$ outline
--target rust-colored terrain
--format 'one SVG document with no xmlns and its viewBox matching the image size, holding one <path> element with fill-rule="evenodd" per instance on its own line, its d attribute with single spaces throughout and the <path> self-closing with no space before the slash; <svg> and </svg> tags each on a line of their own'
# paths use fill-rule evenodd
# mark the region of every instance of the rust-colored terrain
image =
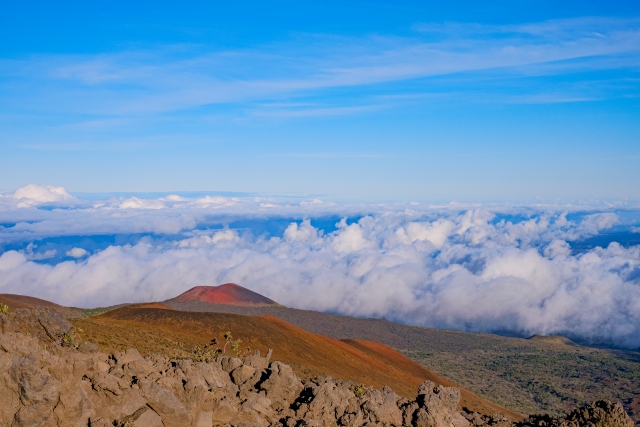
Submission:
<svg viewBox="0 0 640 427">
<path fill-rule="evenodd" d="M 4 304 L 8 306 L 10 310 L 14 310 L 18 308 L 27 308 L 28 306 L 10 297 L 14 295 L 8 294 L 0 294 L 0 304 Z"/>
<path fill-rule="evenodd" d="M 82 317 L 81 311 L 77 309 L 62 306 L 49 301 L 29 296 L 13 294 L 0 294 L 0 304 L 6 304 L 10 310 L 14 310 L 20 308 L 46 307 L 52 308 L 69 318 L 76 317 Z"/>
<path fill-rule="evenodd" d="M 230 305 L 231 306 L 253 307 L 274 306 L 280 305 L 272 300 L 257 293 L 233 283 L 228 283 L 218 286 L 198 286 L 191 289 L 173 299 L 174 301 L 182 303 L 189 302 Z"/>
<path fill-rule="evenodd" d="M 91 318 L 74 320 L 74 324 L 82 330 L 82 337 L 96 343 L 105 351 L 114 351 L 129 347 L 137 347 L 143 354 L 162 353 L 173 356 L 188 357 L 195 347 L 203 348 L 215 339 L 218 343 L 215 347 L 224 348 L 224 332 L 231 332 L 233 338 L 242 340 L 237 351 L 241 353 L 259 350 L 264 354 L 268 349 L 273 349 L 273 358 L 291 365 L 301 377 L 306 378 L 327 375 L 379 388 L 386 385 L 398 393 L 411 398 L 415 397 L 417 386 L 427 379 L 446 386 L 454 384 L 410 360 L 391 348 L 377 342 L 354 340 L 339 340 L 307 332 L 273 316 L 259 317 L 217 313 L 182 312 L 155 304 L 127 306 Z M 476 411 L 490 414 L 503 413 L 516 419 L 519 415 L 491 403 L 462 388 L 461 405 Z M 228 345 L 225 354 L 233 354 Z"/>
</svg>

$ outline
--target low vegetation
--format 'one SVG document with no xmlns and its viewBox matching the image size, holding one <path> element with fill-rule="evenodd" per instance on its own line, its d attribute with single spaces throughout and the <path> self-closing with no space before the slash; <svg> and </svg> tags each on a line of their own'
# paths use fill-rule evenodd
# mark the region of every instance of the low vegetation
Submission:
<svg viewBox="0 0 640 427">
<path fill-rule="evenodd" d="M 363 319 L 281 307 L 250 308 L 215 305 L 168 304 L 178 309 L 236 313 L 256 316 L 270 314 L 308 331 L 340 339 L 347 338 L 375 340 L 399 350 L 407 357 L 485 398 L 514 411 L 522 413 L 548 413 L 558 415 L 594 399 L 612 399 L 622 401 L 627 411 L 640 423 L 640 352 L 591 348 L 573 345 L 560 337 L 539 337 L 532 339 L 509 338 L 496 335 L 469 333 L 409 326 L 378 319 Z"/>
<path fill-rule="evenodd" d="M 98 315 L 127 305 L 128 304 L 121 304 L 117 305 L 104 307 L 91 308 L 91 309 L 82 308 L 70 307 L 70 309 L 77 311 L 78 315 L 73 317 L 85 318 Z"/>
<path fill-rule="evenodd" d="M 461 352 L 432 345 L 428 350 L 404 350 L 403 354 L 440 374 L 498 404 L 521 413 L 534 413 L 543 412 L 555 415 L 565 413 L 568 409 L 594 399 L 623 400 L 629 411 L 634 398 L 640 391 L 640 354 L 562 345 L 547 345 L 522 341 L 522 345 L 516 346 L 511 342 L 500 345 L 500 340 L 495 340 L 494 345 L 479 348 L 471 344 Z"/>
</svg>

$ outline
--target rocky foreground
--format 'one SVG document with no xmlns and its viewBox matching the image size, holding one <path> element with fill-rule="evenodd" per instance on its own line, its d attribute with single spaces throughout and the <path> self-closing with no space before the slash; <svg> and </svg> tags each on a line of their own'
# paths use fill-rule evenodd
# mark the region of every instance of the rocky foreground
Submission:
<svg viewBox="0 0 640 427">
<path fill-rule="evenodd" d="M 457 410 L 461 392 L 457 388 L 437 386 L 429 380 L 421 385 L 415 402 L 400 397 L 387 387 L 378 390 L 328 377 L 303 382 L 288 365 L 271 360 L 271 352 L 262 358 L 258 352 L 244 358 L 218 357 L 213 361 L 174 360 L 161 356 L 142 357 L 136 349 L 110 355 L 99 352 L 94 344 L 72 342 L 72 324 L 55 311 L 50 309 L 19 309 L 9 314 L 0 314 L 0 426 L 101 426 L 135 426 L 139 427 L 180 426 L 210 427 L 215 426 L 259 427 L 278 426 L 399 426 L 434 427 L 509 426 L 577 427 L 581 426 L 632 427 L 633 423 L 619 403 L 599 401 L 574 411 L 563 420 L 538 415 L 523 421 L 513 421 L 499 415 L 489 415 Z"/>
</svg>

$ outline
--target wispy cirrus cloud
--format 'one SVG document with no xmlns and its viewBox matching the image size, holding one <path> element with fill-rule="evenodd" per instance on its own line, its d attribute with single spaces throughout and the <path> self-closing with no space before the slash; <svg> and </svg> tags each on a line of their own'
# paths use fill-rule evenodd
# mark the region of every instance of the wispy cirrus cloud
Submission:
<svg viewBox="0 0 640 427">
<path fill-rule="evenodd" d="M 591 69 L 639 68 L 640 64 L 640 19 L 582 18 L 517 25 L 499 26 L 459 23 L 423 24 L 415 26 L 416 32 L 414 37 L 373 36 L 361 39 L 323 35 L 300 35 L 282 43 L 230 51 L 208 51 L 207 46 L 184 45 L 162 46 L 155 49 L 133 50 L 118 53 L 87 55 L 50 55 L 0 61 L 0 78 L 4 81 L 2 89 L 5 94 L 21 84 L 28 84 L 33 92 L 28 95 L 54 99 L 63 93 L 68 102 L 53 101 L 57 108 L 88 110 L 98 114 L 121 115 L 148 114 L 188 109 L 213 104 L 260 102 L 309 96 L 324 97 L 327 91 L 358 87 L 366 95 L 376 94 L 377 90 L 370 87 L 439 76 L 452 76 L 489 71 L 522 75 L 566 74 Z M 350 113 L 356 107 L 335 105 L 314 110 L 283 111 L 278 114 L 292 117 L 316 114 Z M 563 99 L 590 99 L 572 94 Z M 617 96 L 616 90 L 603 96 Z M 272 115 L 267 108 L 260 115 Z M 91 102 L 98 95 L 102 102 Z M 9 98 L 9 103 L 19 102 Z"/>
</svg>

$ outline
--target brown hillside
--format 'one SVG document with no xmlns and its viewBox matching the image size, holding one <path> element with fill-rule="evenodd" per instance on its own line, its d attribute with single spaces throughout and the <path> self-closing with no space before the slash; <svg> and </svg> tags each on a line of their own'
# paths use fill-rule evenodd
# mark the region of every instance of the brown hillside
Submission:
<svg viewBox="0 0 640 427">
<path fill-rule="evenodd" d="M 418 387 L 426 378 L 446 386 L 452 383 L 423 368 L 385 345 L 363 341 L 342 341 L 307 332 L 273 316 L 254 317 L 228 314 L 171 311 L 164 309 L 127 306 L 89 319 L 73 321 L 83 332 L 83 337 L 97 343 L 106 351 L 112 351 L 127 347 L 136 347 L 144 354 L 159 352 L 171 355 L 210 343 L 214 338 L 223 343 L 223 334 L 229 330 L 236 339 L 241 339 L 241 351 L 259 350 L 263 353 L 273 348 L 273 357 L 292 366 L 301 377 L 308 378 L 320 375 L 327 375 L 368 385 L 378 388 L 387 385 L 399 394 L 414 398 Z M 519 416 L 482 399 L 467 390 L 462 389 L 462 405 L 479 412 L 491 414 L 501 412 L 512 417 Z"/>
<path fill-rule="evenodd" d="M 172 299 L 178 303 L 195 302 L 236 306 L 255 307 L 278 305 L 276 302 L 255 292 L 233 283 L 229 283 L 218 286 L 197 286 Z"/>
<path fill-rule="evenodd" d="M 175 310 L 174 308 L 161 303 L 153 302 L 149 303 L 142 303 L 130 304 L 129 307 L 132 308 L 153 308 L 167 310 Z"/>
<path fill-rule="evenodd" d="M 5 294 L 0 294 L 0 304 L 4 304 L 8 306 L 10 310 L 14 310 L 18 308 L 26 308 L 30 306 L 28 306 L 12 298 L 11 299 L 11 295 Z"/>
<path fill-rule="evenodd" d="M 28 296 L 13 294 L 0 294 L 0 303 L 5 304 L 12 310 L 20 308 L 43 307 L 49 307 L 54 309 L 59 312 L 64 316 L 69 318 L 82 316 L 78 309 L 65 307 L 46 300 Z"/>
<path fill-rule="evenodd" d="M 36 306 L 41 307 L 61 307 L 56 304 L 49 301 L 44 300 L 37 298 L 28 296 L 13 294 L 0 294 L 0 302 L 4 303 L 13 309 L 20 308 L 32 307 Z"/>
</svg>

